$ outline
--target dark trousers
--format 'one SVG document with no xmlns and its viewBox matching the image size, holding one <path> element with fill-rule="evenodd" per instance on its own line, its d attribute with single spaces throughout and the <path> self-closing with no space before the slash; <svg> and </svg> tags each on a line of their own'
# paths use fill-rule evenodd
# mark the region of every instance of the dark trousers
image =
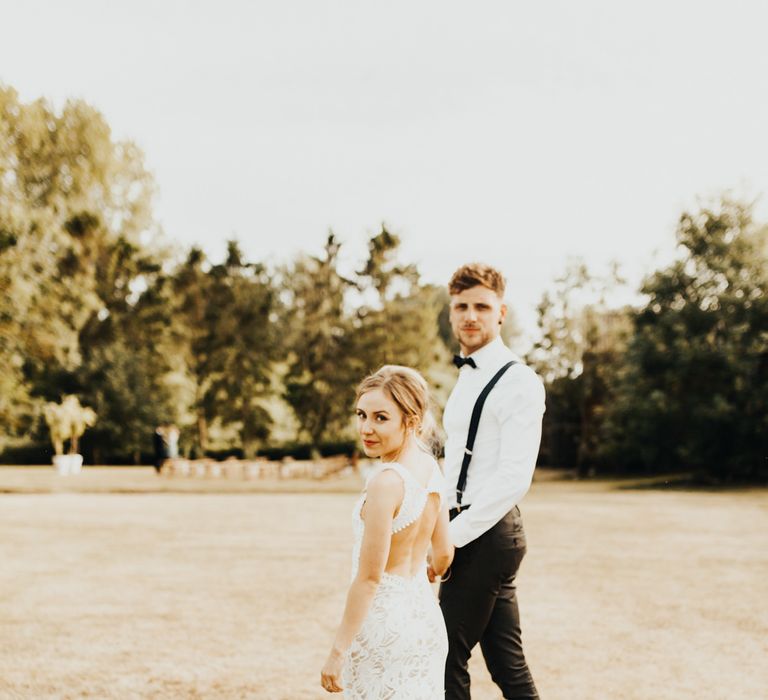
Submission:
<svg viewBox="0 0 768 700">
<path fill-rule="evenodd" d="M 450 577 L 440 585 L 440 603 L 447 628 L 449 645 L 445 676 L 446 700 L 470 700 L 470 678 L 467 665 L 473 648 L 479 643 L 493 681 L 498 685 L 506 699 L 539 699 L 538 694 L 523 653 L 515 580 L 518 569 L 526 551 L 525 535 L 519 509 L 515 507 L 495 526 L 475 540 L 456 550 Z"/>
</svg>

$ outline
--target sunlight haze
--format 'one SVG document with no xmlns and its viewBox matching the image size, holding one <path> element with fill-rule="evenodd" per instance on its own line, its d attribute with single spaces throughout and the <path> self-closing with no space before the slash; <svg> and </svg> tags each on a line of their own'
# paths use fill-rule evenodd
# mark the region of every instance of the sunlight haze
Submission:
<svg viewBox="0 0 768 700">
<path fill-rule="evenodd" d="M 659 3 L 559 2 L 530 3 L 176 2 L 107 3 L 83 0 L 65 3 L 35 0 L 23 3 L 0 2 L 5 29 L 0 48 L 0 82 L 17 89 L 25 102 L 44 96 L 60 107 L 67 98 L 82 98 L 104 113 L 117 138 L 134 140 L 143 150 L 158 187 L 155 213 L 167 239 L 182 247 L 197 243 L 216 258 L 223 254 L 225 239 L 236 236 L 250 257 L 274 263 L 290 260 L 298 251 L 319 252 L 329 227 L 345 242 L 348 265 L 355 264 L 382 221 L 403 238 L 401 259 L 417 263 L 426 281 L 444 283 L 458 264 L 475 258 L 498 265 L 509 278 L 508 298 L 526 328 L 534 326 L 536 302 L 571 256 L 580 256 L 598 272 L 616 258 L 633 284 L 673 253 L 675 224 L 683 209 L 728 190 L 751 199 L 768 192 L 768 182 L 766 6 L 758 2 Z M 757 205 L 758 218 L 766 219 L 765 197 Z"/>
</svg>

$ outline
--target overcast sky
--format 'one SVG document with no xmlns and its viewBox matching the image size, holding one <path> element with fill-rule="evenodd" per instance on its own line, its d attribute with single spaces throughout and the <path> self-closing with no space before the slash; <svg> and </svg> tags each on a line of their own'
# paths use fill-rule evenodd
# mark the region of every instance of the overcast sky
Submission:
<svg viewBox="0 0 768 700">
<path fill-rule="evenodd" d="M 184 245 L 198 243 L 218 259 L 228 237 L 237 236 L 250 257 L 280 263 L 300 251 L 318 252 L 330 226 L 345 243 L 348 261 L 362 256 L 365 242 L 384 222 L 403 238 L 403 260 L 418 263 L 426 281 L 444 283 L 458 264 L 475 259 L 498 264 L 509 278 L 508 298 L 527 327 L 534 321 L 534 305 L 571 256 L 581 256 L 598 271 L 617 258 L 634 281 L 671 256 L 676 221 L 683 209 L 725 190 L 752 197 L 763 194 L 757 214 L 768 220 L 768 8 L 762 1 L 634 2 L 380 2 L 307 0 L 300 2 L 206 1 L 1 0 L 0 82 L 17 89 L 25 101 L 45 96 L 59 106 L 68 97 L 83 98 L 104 113 L 117 138 L 138 142 L 160 188 L 155 210 L 167 237 Z"/>
</svg>

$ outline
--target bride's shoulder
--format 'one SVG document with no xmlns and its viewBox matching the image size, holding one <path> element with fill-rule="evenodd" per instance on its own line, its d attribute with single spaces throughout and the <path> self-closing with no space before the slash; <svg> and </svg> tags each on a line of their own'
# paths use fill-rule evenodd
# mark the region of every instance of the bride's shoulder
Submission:
<svg viewBox="0 0 768 700">
<path fill-rule="evenodd" d="M 423 487 L 429 487 L 437 476 L 441 476 L 442 472 L 436 459 L 431 454 L 423 453 L 410 465 L 408 471 L 411 477 Z"/>
<path fill-rule="evenodd" d="M 368 477 L 366 481 L 366 491 L 370 497 L 379 494 L 385 496 L 391 492 L 396 493 L 402 493 L 404 486 L 404 476 L 401 472 L 403 467 L 395 463 L 386 463 L 378 466 Z"/>
</svg>

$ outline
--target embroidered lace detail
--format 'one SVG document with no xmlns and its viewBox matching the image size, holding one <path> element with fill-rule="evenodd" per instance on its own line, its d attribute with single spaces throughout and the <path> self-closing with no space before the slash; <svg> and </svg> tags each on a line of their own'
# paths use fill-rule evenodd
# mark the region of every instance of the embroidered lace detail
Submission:
<svg viewBox="0 0 768 700">
<path fill-rule="evenodd" d="M 448 646 L 444 621 L 436 598 L 427 578 L 425 569 L 410 578 L 384 572 L 367 617 L 349 649 L 343 673 L 344 697 L 356 700 L 444 700 L 444 669 Z M 369 476 L 366 485 L 383 469 L 393 469 L 404 481 L 404 497 L 392 527 L 393 534 L 416 522 L 423 512 L 429 493 L 441 493 L 442 476 L 437 463 L 426 489 L 399 463 L 383 464 Z M 353 578 L 357 573 L 365 523 L 360 516 L 366 493 L 364 489 L 353 512 Z"/>
<path fill-rule="evenodd" d="M 424 573 L 410 579 L 385 573 L 382 578 L 367 617 L 349 649 L 343 673 L 344 698 L 359 700 L 444 700 L 444 668 L 448 647 L 444 621 L 436 598 Z"/>
</svg>

